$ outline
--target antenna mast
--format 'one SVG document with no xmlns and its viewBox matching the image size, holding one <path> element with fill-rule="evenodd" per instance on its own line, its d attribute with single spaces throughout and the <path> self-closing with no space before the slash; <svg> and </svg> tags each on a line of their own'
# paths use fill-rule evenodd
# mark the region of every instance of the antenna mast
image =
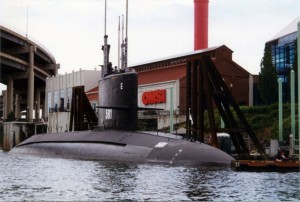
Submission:
<svg viewBox="0 0 300 202">
<path fill-rule="evenodd" d="M 128 0 L 126 0 L 126 28 L 125 39 L 123 39 L 124 22 L 124 17 L 122 14 L 123 19 L 122 24 L 122 38 L 121 53 L 122 51 L 121 56 L 121 70 L 125 71 L 129 70 L 127 69 L 128 53 Z"/>
<path fill-rule="evenodd" d="M 125 71 L 124 60 L 124 16 L 122 13 L 122 36 L 121 51 L 121 59 L 120 57 L 121 61 L 121 71 Z"/>
<path fill-rule="evenodd" d="M 124 63 L 125 71 L 127 70 L 128 56 L 128 0 L 126 0 L 126 29 L 125 44 L 125 48 L 124 53 L 125 51 L 124 56 L 125 54 Z"/>
<path fill-rule="evenodd" d="M 119 18 L 118 31 L 118 68 L 120 68 L 120 16 L 117 18 Z"/>
<path fill-rule="evenodd" d="M 106 34 L 106 14 L 107 4 L 107 0 L 105 0 L 105 15 L 104 32 L 104 45 L 102 47 L 103 52 L 104 56 L 104 60 L 102 68 L 102 72 L 100 73 L 102 73 L 101 78 L 103 78 L 111 73 L 111 69 L 109 61 L 109 53 L 110 45 L 107 44 L 107 40 L 108 36 Z"/>
</svg>

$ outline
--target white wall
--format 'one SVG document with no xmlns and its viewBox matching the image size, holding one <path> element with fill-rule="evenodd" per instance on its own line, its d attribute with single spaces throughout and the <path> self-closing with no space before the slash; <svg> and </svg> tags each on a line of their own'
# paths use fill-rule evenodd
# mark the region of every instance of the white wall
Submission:
<svg viewBox="0 0 300 202">
<path fill-rule="evenodd" d="M 71 103 L 71 95 L 68 95 L 68 91 L 70 91 L 72 95 L 72 88 L 76 86 L 84 86 L 85 90 L 86 91 L 87 91 L 97 86 L 101 76 L 101 71 L 99 70 L 82 70 L 80 69 L 79 71 L 70 73 L 69 74 L 65 73 L 65 75 L 58 75 L 55 77 L 47 78 L 46 81 L 45 106 L 45 117 L 48 117 L 49 112 L 49 108 L 53 108 L 55 107 L 55 103 L 57 103 L 59 108 L 60 98 L 63 97 L 64 99 L 64 106 L 66 109 L 68 100 L 69 98 Z M 48 99 L 49 91 L 51 95 L 50 106 L 48 106 L 49 101 Z M 56 98 L 58 99 L 55 99 L 55 92 L 57 92 L 58 96 Z M 62 97 L 62 93 L 63 91 L 63 95 Z"/>
</svg>

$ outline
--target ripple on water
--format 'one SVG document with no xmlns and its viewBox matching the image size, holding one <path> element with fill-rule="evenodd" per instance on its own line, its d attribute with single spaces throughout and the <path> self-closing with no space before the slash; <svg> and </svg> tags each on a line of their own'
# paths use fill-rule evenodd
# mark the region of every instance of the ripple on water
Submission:
<svg viewBox="0 0 300 202">
<path fill-rule="evenodd" d="M 167 201 L 194 200 L 220 200 L 225 201 L 248 200 L 300 200 L 300 194 L 299 186 L 300 182 L 300 177 L 299 173 L 274 173 L 234 172 L 228 168 L 212 168 L 172 167 L 157 165 L 142 165 L 113 162 L 83 161 L 77 160 L 43 158 L 31 156 L 16 156 L 0 151 L 0 157 L 1 161 L 0 168 L 0 198 L 4 201 L 19 201 L 23 200 L 36 201 L 46 200 L 47 201 L 72 201 L 76 200 L 87 201 L 120 200 Z"/>
</svg>

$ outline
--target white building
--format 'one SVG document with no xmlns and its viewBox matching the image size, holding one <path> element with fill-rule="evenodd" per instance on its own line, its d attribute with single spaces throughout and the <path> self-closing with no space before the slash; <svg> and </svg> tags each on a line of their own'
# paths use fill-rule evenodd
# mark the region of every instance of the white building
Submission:
<svg viewBox="0 0 300 202">
<path fill-rule="evenodd" d="M 84 91 L 86 92 L 97 86 L 101 76 L 101 70 L 80 70 L 79 71 L 70 73 L 69 74 L 65 73 L 65 75 L 59 75 L 55 77 L 47 78 L 46 82 L 45 105 L 45 118 L 48 119 L 48 133 L 57 132 L 61 132 L 69 130 L 70 113 L 72 96 L 72 88 L 78 86 L 84 86 Z"/>
</svg>

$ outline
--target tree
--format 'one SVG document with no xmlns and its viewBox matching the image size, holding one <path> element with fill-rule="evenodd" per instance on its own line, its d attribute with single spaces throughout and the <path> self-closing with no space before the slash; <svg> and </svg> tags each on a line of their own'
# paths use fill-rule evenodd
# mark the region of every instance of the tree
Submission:
<svg viewBox="0 0 300 202">
<path fill-rule="evenodd" d="M 7 118 L 6 122 L 7 121 L 8 122 L 15 121 L 15 116 L 12 110 L 8 115 Z"/>
<path fill-rule="evenodd" d="M 264 103 L 264 104 L 268 105 L 277 102 L 278 98 L 278 90 L 277 77 L 277 73 L 276 69 L 272 63 L 271 45 L 267 43 L 266 42 L 264 51 L 264 55 L 261 61 L 261 70 L 259 74 L 259 89 L 261 97 Z"/>
</svg>

